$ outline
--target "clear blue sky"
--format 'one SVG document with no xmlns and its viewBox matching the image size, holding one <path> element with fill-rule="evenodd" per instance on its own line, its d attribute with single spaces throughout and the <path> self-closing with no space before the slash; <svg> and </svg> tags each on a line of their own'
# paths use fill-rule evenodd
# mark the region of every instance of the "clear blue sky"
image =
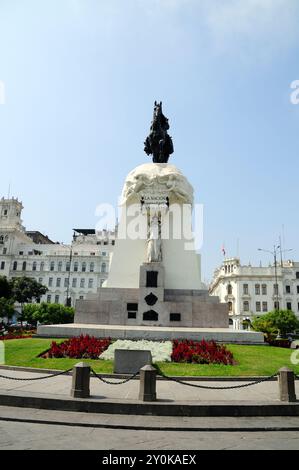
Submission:
<svg viewBox="0 0 299 470">
<path fill-rule="evenodd" d="M 22 200 L 25 207 L 23 218 L 27 229 L 42 231 L 55 240 L 70 242 L 73 227 L 95 227 L 95 206 L 101 202 L 116 203 L 126 174 L 137 165 L 150 160 L 143 151 L 143 142 L 149 130 L 154 100 L 162 100 L 165 114 L 169 117 L 175 150 L 170 162 L 179 167 L 190 180 L 196 190 L 196 201 L 204 204 L 203 278 L 209 278 L 222 259 L 221 248 L 223 241 L 228 255 L 236 255 L 239 238 L 239 254 L 243 263 L 269 262 L 269 256 L 258 253 L 257 247 L 271 248 L 276 241 L 284 223 L 285 248 L 293 248 L 292 257 L 298 260 L 299 145 L 299 107 L 290 103 L 291 82 L 299 78 L 299 0 L 0 0 L 0 79 L 5 85 L 5 104 L 0 105 L 0 195 L 6 195 L 11 181 L 11 194 Z"/>
</svg>

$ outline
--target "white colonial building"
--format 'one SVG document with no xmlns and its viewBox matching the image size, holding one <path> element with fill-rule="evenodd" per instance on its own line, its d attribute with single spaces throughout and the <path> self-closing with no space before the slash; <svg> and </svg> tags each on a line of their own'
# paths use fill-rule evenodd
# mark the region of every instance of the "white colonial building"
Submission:
<svg viewBox="0 0 299 470">
<path fill-rule="evenodd" d="M 70 304 L 74 306 L 76 300 L 85 298 L 86 294 L 95 292 L 108 277 L 110 257 L 115 245 L 116 231 L 96 231 L 92 229 L 74 229 L 73 242 L 69 245 L 55 243 L 46 236 L 37 231 L 26 231 L 22 224 L 21 215 L 23 207 L 21 202 L 14 198 L 8 199 L 1 198 L 0 203 L 0 275 L 4 275 L 10 278 L 24 276 L 34 278 L 48 288 L 48 292 L 39 300 L 65 304 L 68 297 Z"/>
<path fill-rule="evenodd" d="M 276 270 L 274 264 L 267 267 L 246 265 L 241 265 L 238 258 L 224 259 L 223 264 L 215 271 L 213 279 L 210 286 L 210 294 L 219 296 L 221 302 L 228 304 L 230 319 L 230 323 L 235 328 L 241 328 L 243 320 L 252 319 L 254 316 L 263 314 L 276 308 L 292 310 L 298 317 L 299 313 L 299 262 L 290 261 L 284 261 L 276 264 Z"/>
</svg>

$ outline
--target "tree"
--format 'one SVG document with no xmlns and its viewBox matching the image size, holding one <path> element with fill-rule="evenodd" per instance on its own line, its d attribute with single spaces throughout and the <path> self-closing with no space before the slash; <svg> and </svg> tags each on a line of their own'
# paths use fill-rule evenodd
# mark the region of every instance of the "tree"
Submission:
<svg viewBox="0 0 299 470">
<path fill-rule="evenodd" d="M 9 281 L 7 280 L 6 276 L 0 276 L 0 298 L 2 298 L 9 299 L 11 296 L 11 285 Z"/>
<path fill-rule="evenodd" d="M 2 319 L 6 317 L 8 322 L 13 316 L 14 312 L 14 300 L 12 299 L 8 299 L 4 297 L 0 297 L 0 316 Z"/>
<path fill-rule="evenodd" d="M 42 324 L 55 324 L 72 323 L 74 319 L 74 309 L 71 307 L 67 307 L 61 304 L 52 304 L 44 302 L 40 304 L 28 304 L 24 306 L 23 310 L 23 314 L 22 318 L 32 324 L 36 324 L 38 322 Z"/>
<path fill-rule="evenodd" d="M 298 328 L 299 328 L 299 322 L 296 316 L 292 311 L 288 310 L 279 310 L 277 311 L 272 311 L 259 317 L 255 317 L 252 323 L 253 328 L 257 331 L 261 331 L 266 334 L 267 340 L 272 338 L 279 333 L 283 336 L 290 332 L 292 332 Z"/>
<path fill-rule="evenodd" d="M 30 302 L 33 300 L 37 300 L 49 290 L 44 286 L 32 278 L 27 277 L 23 277 L 17 278 L 12 279 L 11 284 L 11 290 L 12 296 L 17 303 L 18 301 L 21 305 L 25 303 Z"/>
</svg>

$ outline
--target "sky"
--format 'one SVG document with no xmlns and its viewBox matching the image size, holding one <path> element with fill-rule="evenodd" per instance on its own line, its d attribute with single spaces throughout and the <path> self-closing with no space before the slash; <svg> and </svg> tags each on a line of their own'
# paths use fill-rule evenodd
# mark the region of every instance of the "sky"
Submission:
<svg viewBox="0 0 299 470">
<path fill-rule="evenodd" d="M 0 197 L 10 194 L 24 202 L 23 220 L 27 230 L 39 230 L 55 241 L 70 242 L 73 227 L 94 228 L 98 221 L 95 211 L 98 204 L 105 203 L 116 205 L 126 176 L 135 166 L 151 161 L 143 150 L 143 142 L 148 134 L 155 100 L 162 100 L 164 113 L 168 117 L 175 150 L 169 161 L 181 170 L 194 187 L 196 201 L 204 206 L 202 257 L 202 278 L 208 281 L 223 259 L 221 248 L 224 243 L 227 256 L 239 256 L 243 264 L 268 264 L 272 259 L 270 254 L 259 252 L 259 247 L 271 250 L 281 234 L 284 249 L 293 249 L 283 257 L 299 260 L 298 242 L 299 106 L 291 98 L 291 84 L 299 78 L 299 0 L 42 0 L 0 0 Z"/>
</svg>

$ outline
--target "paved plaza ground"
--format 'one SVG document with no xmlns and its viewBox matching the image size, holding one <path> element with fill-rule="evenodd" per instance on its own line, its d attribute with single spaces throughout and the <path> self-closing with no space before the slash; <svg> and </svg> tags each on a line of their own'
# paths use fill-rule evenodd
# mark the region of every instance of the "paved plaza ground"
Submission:
<svg viewBox="0 0 299 470">
<path fill-rule="evenodd" d="M 83 449 L 108 450 L 119 449 L 162 450 L 173 449 L 177 450 L 198 449 L 299 449 L 299 417 L 250 417 L 246 418 L 220 417 L 186 417 L 138 416 L 36 409 L 0 406 L 0 449 Z M 203 390 L 178 384 L 170 381 L 157 380 L 158 399 L 175 403 L 184 402 L 196 403 L 205 402 L 257 402 L 278 403 L 278 381 L 271 381 L 244 388 L 229 390 Z M 0 379 L 0 393 L 32 394 L 41 396 L 65 398 L 70 396 L 72 376 L 58 376 L 58 377 L 30 382 L 23 382 L 14 380 Z M 139 386 L 139 379 L 120 385 L 107 385 L 95 378 L 91 378 L 91 394 L 93 398 L 137 402 Z M 1 369 L 0 373 L 12 377 L 44 377 L 42 373 L 9 370 Z M 244 384 L 244 382 L 228 381 L 201 381 L 192 383 L 215 386 Z M 299 381 L 296 385 L 297 397 L 299 393 Z"/>
</svg>

